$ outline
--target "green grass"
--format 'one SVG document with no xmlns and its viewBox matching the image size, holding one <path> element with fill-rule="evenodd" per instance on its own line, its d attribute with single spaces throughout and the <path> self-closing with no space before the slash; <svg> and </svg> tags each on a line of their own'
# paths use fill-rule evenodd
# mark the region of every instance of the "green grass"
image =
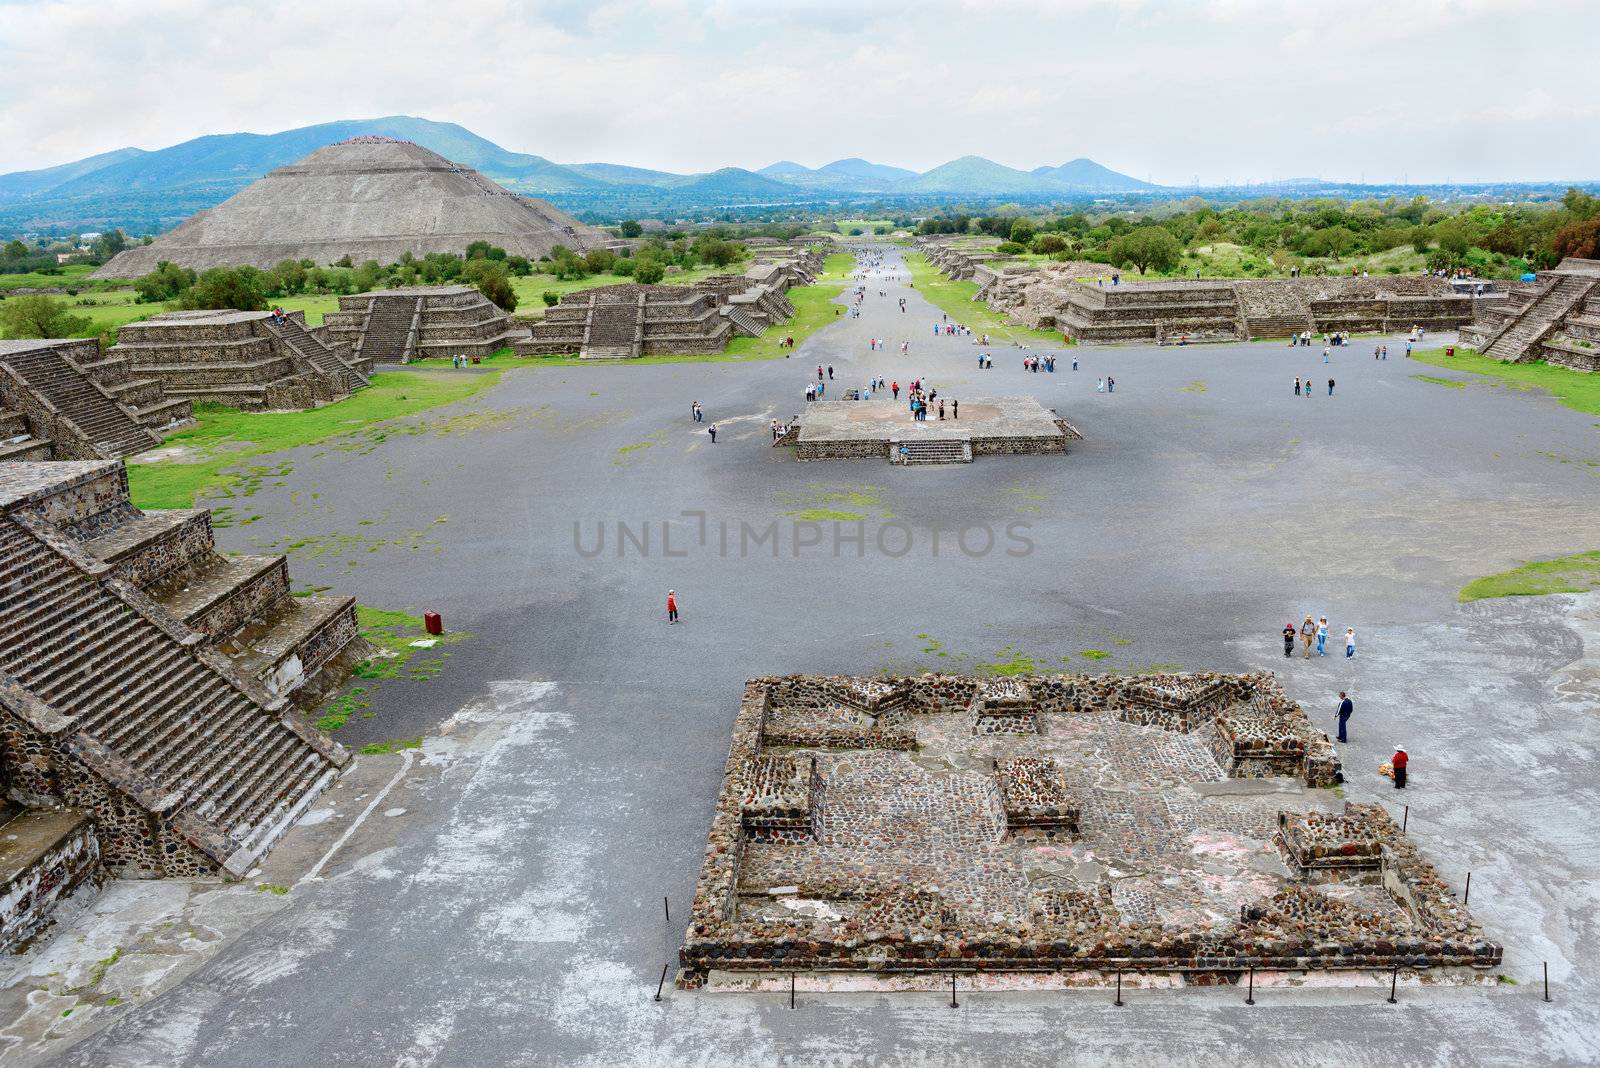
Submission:
<svg viewBox="0 0 1600 1068">
<path fill-rule="evenodd" d="M 401 677 L 422 681 L 437 677 L 450 653 L 438 647 L 471 638 L 471 633 L 447 630 L 440 636 L 427 635 L 422 618 L 408 613 L 357 605 L 357 619 L 361 636 L 378 649 L 379 654 L 356 665 L 352 675 L 363 683 L 335 696 L 324 705 L 315 723 L 320 729 L 334 733 L 343 728 L 352 716 L 372 717 L 371 703 L 379 681 Z M 367 747 L 362 752 L 391 752 L 398 749 L 419 747 L 422 741 L 418 739 L 397 739 Z M 426 651 L 411 643 L 431 636 L 439 644 Z M 414 659 L 424 651 L 434 655 L 420 661 Z"/>
<path fill-rule="evenodd" d="M 420 749 L 422 744 L 422 735 L 410 738 L 394 739 L 388 741 L 369 744 L 361 747 L 358 752 L 364 755 L 376 755 L 393 753 L 409 749 Z"/>
<path fill-rule="evenodd" d="M 19 273 L 0 273 L 0 290 L 23 288 L 73 288 L 83 292 L 125 288 L 127 281 L 117 279 L 89 280 L 87 276 L 99 268 L 93 265 L 75 264 L 61 268 L 61 274 L 44 274 L 35 272 Z"/>
<path fill-rule="evenodd" d="M 1558 593 L 1582 593 L 1600 589 L 1600 551 L 1591 551 L 1544 561 L 1530 562 L 1507 571 L 1474 580 L 1463 587 L 1458 596 L 1460 603 L 1483 599 L 1513 596 L 1535 596 Z"/>
<path fill-rule="evenodd" d="M 1413 374 L 1411 378 L 1448 388 L 1459 389 L 1464 389 L 1466 384 L 1464 381 L 1423 374 Z"/>
<path fill-rule="evenodd" d="M 375 375 L 371 385 L 345 400 L 321 408 L 298 412 L 250 413 L 215 405 L 197 405 L 195 415 L 200 425 L 170 436 L 165 446 L 185 449 L 182 456 L 150 462 L 130 461 L 127 471 L 134 503 L 141 508 L 191 508 L 202 490 L 226 497 L 246 472 L 238 469 L 249 459 L 319 442 L 468 398 L 497 383 L 499 372 L 458 376 L 395 372 Z"/>
<path fill-rule="evenodd" d="M 866 520 L 867 516 L 862 513 L 816 508 L 799 510 L 785 513 L 785 515 L 802 521 L 819 522 L 860 522 Z"/>
<path fill-rule="evenodd" d="M 1411 358 L 1422 363 L 1497 379 L 1516 389 L 1544 388 L 1568 407 L 1593 415 L 1600 415 L 1600 375 L 1578 372 L 1541 362 L 1509 364 L 1458 347 L 1454 357 L 1446 357 L 1442 348 L 1414 351 Z"/>
<path fill-rule="evenodd" d="M 1052 331 L 1035 330 L 1007 323 L 1002 316 L 983 303 L 971 300 L 978 290 L 977 282 L 947 279 L 936 270 L 921 253 L 910 253 L 904 258 L 912 271 L 915 286 L 922 295 L 952 319 L 979 334 L 987 334 L 996 342 L 1019 342 L 1030 347 L 1059 347 L 1063 345 L 1062 336 Z M 925 334 L 927 323 L 916 323 L 916 329 Z"/>
</svg>

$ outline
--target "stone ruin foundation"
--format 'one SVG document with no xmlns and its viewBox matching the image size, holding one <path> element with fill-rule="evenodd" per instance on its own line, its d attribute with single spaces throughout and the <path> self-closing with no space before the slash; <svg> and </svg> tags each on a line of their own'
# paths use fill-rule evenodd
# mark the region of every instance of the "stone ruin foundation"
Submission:
<svg viewBox="0 0 1600 1068">
<path fill-rule="evenodd" d="M 1054 975 L 1094 980 L 1118 971 L 1168 976 L 1182 982 L 1229 981 L 1250 968 L 1289 973 L 1491 969 L 1503 956 L 1382 806 L 1345 803 L 1332 790 L 1343 778 L 1335 748 L 1268 674 L 1187 673 L 1135 677 L 1070 675 L 994 678 L 930 674 L 908 678 L 764 677 L 747 682 L 681 954 L 679 987 L 750 988 L 799 972 L 819 981 L 901 983 L 919 975 Z"/>
</svg>

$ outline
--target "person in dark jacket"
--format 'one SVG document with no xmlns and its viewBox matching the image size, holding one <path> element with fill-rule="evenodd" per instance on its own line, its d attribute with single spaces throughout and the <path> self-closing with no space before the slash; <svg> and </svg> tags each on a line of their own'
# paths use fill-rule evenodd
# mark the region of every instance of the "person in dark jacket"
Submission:
<svg viewBox="0 0 1600 1068">
<path fill-rule="evenodd" d="M 1347 743 L 1347 723 L 1353 712 L 1353 703 L 1344 691 L 1339 691 L 1340 701 L 1337 714 L 1338 726 L 1338 742 Z"/>
<path fill-rule="evenodd" d="M 1287 658 L 1292 656 L 1297 631 L 1293 623 L 1291 622 L 1286 624 L 1282 634 L 1284 646 L 1284 656 Z"/>
</svg>

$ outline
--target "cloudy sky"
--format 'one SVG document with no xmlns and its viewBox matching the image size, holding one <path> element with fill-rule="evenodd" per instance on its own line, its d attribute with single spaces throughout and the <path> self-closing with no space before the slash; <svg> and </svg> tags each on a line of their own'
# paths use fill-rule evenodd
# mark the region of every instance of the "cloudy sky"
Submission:
<svg viewBox="0 0 1600 1068">
<path fill-rule="evenodd" d="M 1600 179 L 1600 95 L 1593 73 L 1600 18 L 1596 0 L 919 0 L 638 0 L 632 4 L 578 0 L 319 0 L 315 3 L 217 0 L 0 0 L 0 172 L 46 166 L 129 145 L 155 149 L 210 132 L 270 132 L 329 120 L 405 114 L 458 123 L 509 148 L 565 162 L 612 162 L 682 171 L 857 156 L 921 170 L 970 152 L 1024 168 L 1087 156 L 1121 171 L 1175 185 L 1311 176 L 1374 180 Z"/>
</svg>

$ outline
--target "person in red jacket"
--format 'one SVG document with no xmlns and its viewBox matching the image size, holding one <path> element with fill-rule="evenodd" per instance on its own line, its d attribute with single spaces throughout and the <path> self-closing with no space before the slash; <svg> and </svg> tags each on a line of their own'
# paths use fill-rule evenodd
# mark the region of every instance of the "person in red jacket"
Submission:
<svg viewBox="0 0 1600 1068">
<path fill-rule="evenodd" d="M 667 611 L 669 624 L 675 624 L 678 620 L 678 610 L 675 598 L 675 592 L 669 589 L 667 596 Z"/>
<path fill-rule="evenodd" d="M 1392 765 L 1395 789 L 1404 789 L 1406 786 L 1408 755 L 1403 746 L 1397 746 L 1396 751 L 1392 759 Z"/>
</svg>

